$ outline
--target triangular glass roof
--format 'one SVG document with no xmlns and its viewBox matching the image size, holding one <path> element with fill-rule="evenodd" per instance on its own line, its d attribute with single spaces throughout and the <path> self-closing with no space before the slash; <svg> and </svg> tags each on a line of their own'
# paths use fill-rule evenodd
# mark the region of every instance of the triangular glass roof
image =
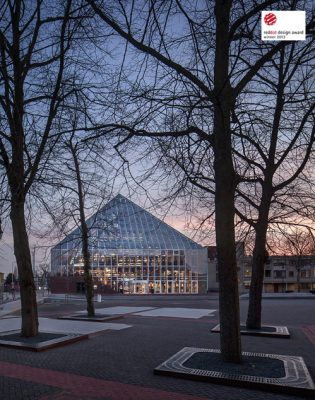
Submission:
<svg viewBox="0 0 315 400">
<path fill-rule="evenodd" d="M 201 249 L 201 246 L 181 233 L 131 201 L 119 194 L 110 201 L 99 211 L 90 218 L 87 222 L 90 229 L 90 247 L 101 249 L 195 249 Z M 80 230 L 77 228 L 61 241 L 56 247 L 67 243 L 68 248 L 77 247 L 80 239 Z"/>
</svg>

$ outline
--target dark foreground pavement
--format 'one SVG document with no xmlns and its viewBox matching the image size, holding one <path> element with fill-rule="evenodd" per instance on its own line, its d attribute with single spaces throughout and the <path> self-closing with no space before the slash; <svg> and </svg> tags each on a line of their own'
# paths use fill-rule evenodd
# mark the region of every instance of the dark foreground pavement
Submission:
<svg viewBox="0 0 315 400">
<path fill-rule="evenodd" d="M 129 315 L 118 321 L 133 326 L 124 330 L 103 332 L 88 340 L 40 353 L 4 348 L 0 348 L 0 400 L 69 400 L 74 399 L 83 400 L 156 400 L 163 399 L 168 400 L 237 399 L 276 400 L 303 399 L 298 397 L 172 378 L 153 375 L 153 369 L 183 347 L 219 348 L 219 335 L 209 331 L 218 323 L 218 312 L 212 317 L 208 316 L 198 319 L 192 319 L 157 317 L 148 317 Z M 291 333 L 291 339 L 263 338 L 246 336 L 242 337 L 243 351 L 296 355 L 303 357 L 314 380 L 315 376 L 315 301 L 311 299 L 294 299 L 278 300 L 270 299 L 263 302 L 263 322 L 267 324 L 287 325 Z M 176 307 L 219 309 L 216 297 L 206 296 L 125 296 L 105 297 L 99 307 L 125 306 Z M 39 305 L 39 312 L 42 317 L 55 317 L 84 309 L 84 303 L 77 300 L 67 304 L 57 303 Z M 247 301 L 241 300 L 241 310 L 244 321 L 246 315 Z"/>
</svg>

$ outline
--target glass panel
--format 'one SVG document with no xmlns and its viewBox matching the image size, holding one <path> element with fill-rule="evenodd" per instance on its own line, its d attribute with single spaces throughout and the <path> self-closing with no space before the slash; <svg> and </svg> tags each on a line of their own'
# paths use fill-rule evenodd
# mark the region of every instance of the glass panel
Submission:
<svg viewBox="0 0 315 400">
<path fill-rule="evenodd" d="M 90 231 L 90 245 L 92 268 L 96 269 L 93 273 L 114 286 L 118 291 L 118 284 L 117 277 L 130 277 L 156 280 L 156 282 L 164 281 L 164 285 L 159 282 L 159 289 L 155 284 L 138 290 L 147 292 L 160 290 L 160 292 L 181 291 L 180 281 L 188 279 L 185 275 L 185 251 L 197 249 L 204 250 L 199 245 L 137 205 L 122 196 L 118 195 L 87 221 Z M 81 275 L 83 264 L 81 250 L 80 229 L 75 229 L 51 250 L 51 259 L 52 273 L 71 274 L 76 273 Z M 129 290 L 133 290 L 129 284 Z"/>
</svg>

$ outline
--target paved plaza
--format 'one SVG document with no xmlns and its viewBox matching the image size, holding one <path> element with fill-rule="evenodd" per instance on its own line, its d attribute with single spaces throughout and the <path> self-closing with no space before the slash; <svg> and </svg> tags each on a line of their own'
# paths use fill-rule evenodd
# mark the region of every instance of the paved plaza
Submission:
<svg viewBox="0 0 315 400">
<path fill-rule="evenodd" d="M 218 296 L 165 296 L 149 295 L 143 296 L 116 295 L 103 297 L 102 302 L 96 304 L 98 313 L 122 314 L 123 318 L 109 323 L 95 322 L 56 320 L 59 316 L 79 313 L 84 310 L 84 300 L 79 298 L 72 299 L 61 297 L 53 302 L 39 304 L 40 326 L 42 330 L 54 329 L 59 332 L 91 332 L 90 339 L 38 353 L 4 347 L 0 348 L 0 399 L 9 400 L 68 400 L 75 399 L 95 400 L 99 399 L 110 400 L 187 400 L 218 399 L 231 400 L 237 399 L 276 400 L 303 399 L 298 397 L 214 384 L 154 375 L 152 370 L 184 347 L 219 348 L 219 335 L 209 331 L 218 323 Z M 291 333 L 291 339 L 266 338 L 242 336 L 242 351 L 294 355 L 303 357 L 313 378 L 315 377 L 315 299 L 266 299 L 263 303 L 263 324 L 286 325 Z M 0 331 L 16 329 L 20 322 L 17 312 L 9 314 L 3 312 L 0 318 Z M 242 320 L 246 320 L 247 300 L 240 300 Z"/>
</svg>

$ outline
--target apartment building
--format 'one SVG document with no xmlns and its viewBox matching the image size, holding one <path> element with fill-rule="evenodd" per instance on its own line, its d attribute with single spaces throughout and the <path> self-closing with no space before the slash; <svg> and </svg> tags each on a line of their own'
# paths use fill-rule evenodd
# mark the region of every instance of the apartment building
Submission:
<svg viewBox="0 0 315 400">
<path fill-rule="evenodd" d="M 288 292 L 306 292 L 315 291 L 315 255 L 296 256 L 278 255 L 271 255 L 265 265 L 263 291 L 267 293 Z M 248 291 L 251 283 L 252 267 L 252 256 L 246 256 L 243 243 L 237 243 L 237 261 L 239 281 L 239 292 L 243 293 Z M 215 246 L 208 246 L 208 291 L 214 291 L 218 290 L 218 284 L 216 250 Z"/>
<path fill-rule="evenodd" d="M 268 261 L 265 266 L 264 277 L 264 292 L 286 292 L 290 291 L 299 292 L 299 291 L 304 292 L 315 291 L 315 258 L 314 254 L 309 256 L 270 256 Z"/>
</svg>

